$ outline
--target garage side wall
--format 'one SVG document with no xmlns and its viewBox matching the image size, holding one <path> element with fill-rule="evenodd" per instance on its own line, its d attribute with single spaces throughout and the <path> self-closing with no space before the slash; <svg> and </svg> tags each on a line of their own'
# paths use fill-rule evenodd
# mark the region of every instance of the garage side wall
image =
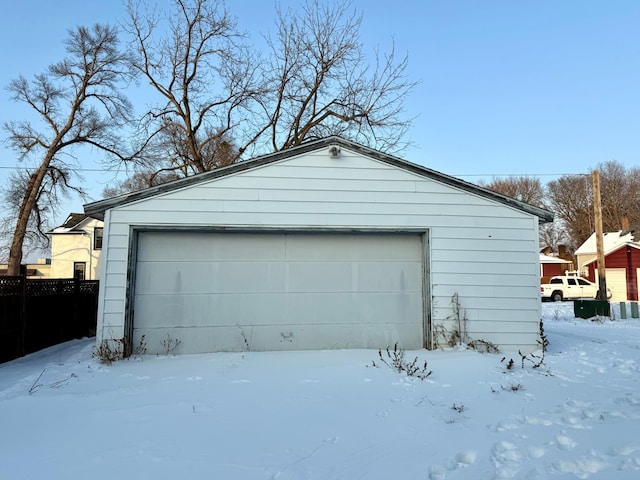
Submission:
<svg viewBox="0 0 640 480">
<path fill-rule="evenodd" d="M 103 248 L 102 289 L 97 340 L 123 337 L 129 264 L 132 227 L 194 227 L 297 230 L 340 229 L 395 231 L 421 230 L 430 232 L 428 289 L 431 297 L 425 301 L 431 316 L 431 347 L 444 346 L 461 323 L 455 317 L 451 298 L 457 298 L 459 310 L 466 320 L 463 326 L 468 340 L 486 340 L 504 349 L 530 351 L 535 349 L 540 315 L 539 286 L 538 221 L 537 217 L 468 192 L 344 149 L 337 158 L 330 158 L 324 150 L 287 159 L 225 177 L 210 180 L 111 209 L 105 219 L 105 243 Z"/>
</svg>

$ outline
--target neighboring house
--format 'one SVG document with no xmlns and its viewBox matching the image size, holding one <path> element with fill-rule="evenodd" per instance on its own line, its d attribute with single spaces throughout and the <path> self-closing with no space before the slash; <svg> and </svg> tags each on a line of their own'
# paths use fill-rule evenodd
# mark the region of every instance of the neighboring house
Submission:
<svg viewBox="0 0 640 480">
<path fill-rule="evenodd" d="M 567 271 L 573 270 L 573 262 L 569 260 L 565 260 L 555 256 L 546 255 L 541 253 L 540 256 L 540 274 L 541 278 L 545 277 L 547 278 L 553 276 L 565 275 Z"/>
<path fill-rule="evenodd" d="M 103 233 L 103 221 L 84 214 L 71 213 L 62 225 L 48 232 L 51 238 L 51 261 L 50 278 L 79 278 L 83 280 L 93 280 L 98 278 L 99 260 L 102 251 Z"/>
<path fill-rule="evenodd" d="M 605 258 L 605 272 L 607 287 L 611 292 L 611 301 L 637 301 L 639 297 L 638 285 L 638 279 L 640 275 L 640 242 L 635 241 L 633 232 L 626 230 L 615 232 L 603 233 L 603 247 Z M 597 283 L 597 272 L 598 266 L 596 250 L 595 232 L 575 251 L 579 269 L 585 272 L 588 279 Z"/>
<path fill-rule="evenodd" d="M 161 353 L 174 346 L 176 353 L 198 353 L 215 351 L 382 348 L 396 344 L 405 349 L 432 348 L 445 344 L 460 329 L 467 340 L 484 340 L 510 351 L 530 352 L 537 348 L 540 315 L 538 225 L 553 220 L 552 213 L 338 137 L 332 137 L 126 195 L 87 204 L 85 214 L 104 219 L 105 230 L 98 313 L 97 345 L 114 349 L 124 345 L 125 355 L 146 342 L 146 353 Z M 458 298 L 459 318 L 455 317 L 452 299 Z"/>
<path fill-rule="evenodd" d="M 39 258 L 36 263 L 23 264 L 27 278 L 36 279 L 49 278 L 50 276 L 51 263 L 49 258 Z M 0 264 L 0 276 L 7 274 L 8 268 L 8 264 Z"/>
</svg>

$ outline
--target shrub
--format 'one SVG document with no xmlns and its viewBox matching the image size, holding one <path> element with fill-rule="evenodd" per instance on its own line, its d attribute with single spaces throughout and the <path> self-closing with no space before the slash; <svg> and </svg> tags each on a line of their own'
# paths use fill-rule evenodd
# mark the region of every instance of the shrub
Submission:
<svg viewBox="0 0 640 480">
<path fill-rule="evenodd" d="M 399 373 L 404 373 L 408 376 L 413 376 L 423 380 L 432 374 L 432 371 L 428 370 L 427 360 L 425 360 L 422 366 L 418 365 L 418 357 L 415 357 L 412 362 L 405 359 L 405 353 L 404 349 L 398 347 L 398 343 L 396 342 L 393 348 L 388 347 L 383 351 L 382 349 L 378 350 L 380 362 L 384 364 L 393 370 Z M 378 367 L 374 360 L 371 366 Z"/>
</svg>

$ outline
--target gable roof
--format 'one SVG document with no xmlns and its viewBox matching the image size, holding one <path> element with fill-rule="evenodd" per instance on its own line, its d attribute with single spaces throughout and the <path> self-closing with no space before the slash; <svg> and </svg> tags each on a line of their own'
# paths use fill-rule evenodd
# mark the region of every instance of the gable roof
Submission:
<svg viewBox="0 0 640 480">
<path fill-rule="evenodd" d="M 324 138 L 310 141 L 289 149 L 268 154 L 217 169 L 134 192 L 90 203 L 84 205 L 85 214 L 96 218 L 103 219 L 106 210 L 196 184 L 266 165 L 301 154 L 326 148 L 335 147 L 348 149 L 401 169 L 418 175 L 509 206 L 538 217 L 541 224 L 553 221 L 554 214 L 547 210 L 527 204 L 459 179 L 370 148 L 338 136 L 331 136 Z"/>
<path fill-rule="evenodd" d="M 81 213 L 71 213 L 62 225 L 51 230 L 47 233 L 51 234 L 66 233 L 82 233 L 82 230 L 78 228 L 83 221 L 94 218 L 97 220 L 102 220 L 93 216 Z"/>
<path fill-rule="evenodd" d="M 607 255 L 617 250 L 624 245 L 630 245 L 636 248 L 640 248 L 640 244 L 634 240 L 633 232 L 626 230 L 621 230 L 616 232 L 607 232 L 603 234 L 603 244 L 604 254 Z M 594 233 L 575 251 L 575 255 L 588 255 L 597 253 L 596 244 L 596 234 Z"/>
<path fill-rule="evenodd" d="M 540 262 L 546 264 L 566 264 L 573 263 L 569 260 L 561 259 L 562 258 L 546 255 L 541 253 L 540 256 Z"/>
</svg>

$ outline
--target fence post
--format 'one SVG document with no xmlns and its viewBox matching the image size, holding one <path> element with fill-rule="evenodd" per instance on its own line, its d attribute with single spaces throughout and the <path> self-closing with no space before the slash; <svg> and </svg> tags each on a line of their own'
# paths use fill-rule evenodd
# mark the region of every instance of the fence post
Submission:
<svg viewBox="0 0 640 480">
<path fill-rule="evenodd" d="M 20 311 L 19 320 L 21 328 L 19 348 L 20 357 L 26 355 L 27 351 L 26 344 L 27 346 L 27 322 L 28 324 L 26 302 L 27 297 L 26 290 L 26 269 L 21 266 L 20 271 Z"/>
<path fill-rule="evenodd" d="M 81 281 L 78 277 L 74 277 L 74 281 L 73 310 L 74 311 L 73 318 L 73 328 L 72 332 L 74 337 L 79 336 L 81 329 L 79 328 L 80 322 L 80 317 L 79 313 L 80 309 L 80 287 Z"/>
</svg>

